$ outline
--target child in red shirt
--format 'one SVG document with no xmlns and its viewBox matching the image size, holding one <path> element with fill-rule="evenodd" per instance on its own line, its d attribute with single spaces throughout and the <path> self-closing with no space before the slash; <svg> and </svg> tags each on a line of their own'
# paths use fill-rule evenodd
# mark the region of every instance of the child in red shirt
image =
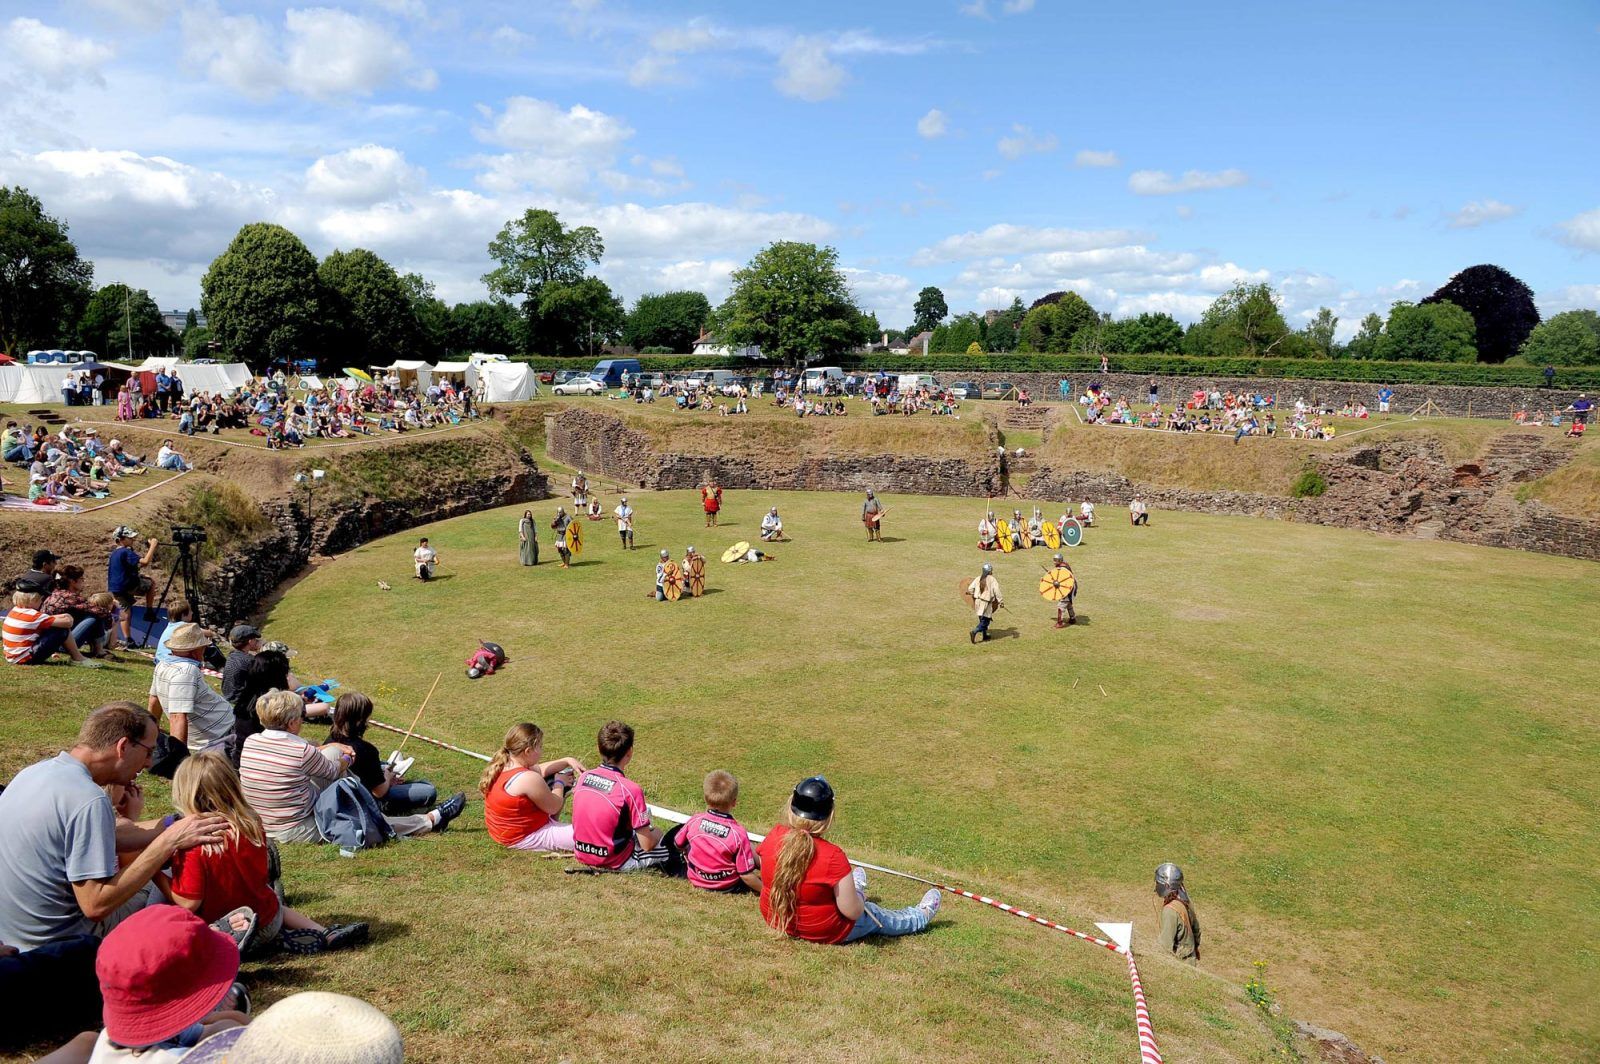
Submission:
<svg viewBox="0 0 1600 1064">
<path fill-rule="evenodd" d="M 172 803 L 182 815 L 218 814 L 231 825 L 224 842 L 181 851 L 173 854 L 171 892 L 173 902 L 211 922 L 244 905 L 257 912 L 258 929 L 253 943 L 260 948 L 276 944 L 293 953 L 313 953 L 366 941 L 369 925 L 360 923 L 326 927 L 283 904 L 275 868 L 276 855 L 269 850 L 261 818 L 244 797 L 238 777 L 226 757 L 212 751 L 187 757 L 178 767 L 172 781 Z"/>
<path fill-rule="evenodd" d="M 826 780 L 818 775 L 798 783 L 785 810 L 785 823 L 777 825 L 760 846 L 761 915 L 775 933 L 818 943 L 844 944 L 876 934 L 891 937 L 917 933 L 927 928 L 940 906 L 940 892 L 930 888 L 916 906 L 891 911 L 866 900 L 866 871 L 852 867 L 842 849 L 822 837 L 830 827 L 834 809 L 834 792 Z"/>
<path fill-rule="evenodd" d="M 703 789 L 707 810 L 692 817 L 673 833 L 672 845 L 684 853 L 686 876 L 692 884 L 703 889 L 731 893 L 760 892 L 759 865 L 746 830 L 731 814 L 738 801 L 738 781 L 724 770 L 714 770 L 705 777 Z"/>
</svg>

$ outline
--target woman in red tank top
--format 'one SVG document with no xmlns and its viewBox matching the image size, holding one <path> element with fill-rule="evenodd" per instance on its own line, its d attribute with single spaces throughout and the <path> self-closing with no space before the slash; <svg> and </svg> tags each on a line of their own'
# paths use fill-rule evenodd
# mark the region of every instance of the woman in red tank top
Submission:
<svg viewBox="0 0 1600 1064">
<path fill-rule="evenodd" d="M 586 770 L 574 757 L 541 763 L 543 731 L 533 723 L 520 723 L 509 729 L 502 747 L 486 768 L 479 785 L 484 798 L 485 824 L 488 834 L 497 842 L 510 848 L 540 851 L 573 849 L 573 826 L 558 819 L 575 778 Z"/>
</svg>

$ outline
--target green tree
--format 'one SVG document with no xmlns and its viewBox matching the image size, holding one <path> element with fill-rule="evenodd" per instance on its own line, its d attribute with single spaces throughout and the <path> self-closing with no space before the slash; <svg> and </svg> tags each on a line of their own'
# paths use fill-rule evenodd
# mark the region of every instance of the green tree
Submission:
<svg viewBox="0 0 1600 1064">
<path fill-rule="evenodd" d="M 521 321 L 515 308 L 500 300 L 484 300 L 454 305 L 449 312 L 447 342 L 450 350 L 456 352 L 510 353 L 523 351 Z"/>
<path fill-rule="evenodd" d="M 922 331 L 933 330 L 948 316 L 949 311 L 945 296 L 939 288 L 932 286 L 927 286 L 920 291 L 913 308 L 914 318 L 911 330 L 913 335 Z"/>
<path fill-rule="evenodd" d="M 80 342 L 103 358 L 114 359 L 128 357 L 130 350 L 134 355 L 153 356 L 170 356 L 178 346 L 179 338 L 166 324 L 156 303 L 144 289 L 135 290 L 124 284 L 116 283 L 101 287 L 91 295 L 85 307 L 77 329 Z"/>
<path fill-rule="evenodd" d="M 1423 306 L 1447 301 L 1467 311 L 1474 321 L 1476 333 L 1477 360 L 1488 363 L 1500 363 L 1515 355 L 1541 319 L 1530 288 L 1523 282 L 1498 266 L 1483 264 L 1464 269 L 1433 294 L 1421 301 Z"/>
<path fill-rule="evenodd" d="M 664 293 L 640 295 L 628 315 L 623 334 L 625 342 L 638 351 L 648 347 L 664 347 L 674 352 L 688 353 L 711 317 L 711 307 L 706 295 L 696 291 L 676 291 Z"/>
<path fill-rule="evenodd" d="M 1098 325 L 1101 321 L 1099 313 L 1085 300 L 1074 292 L 1052 293 L 1036 302 L 1023 318 L 1019 328 L 1019 345 L 1024 344 L 1033 352 L 1059 353 L 1071 350 L 1073 339 L 1081 329 Z"/>
<path fill-rule="evenodd" d="M 983 349 L 982 321 L 979 315 L 971 312 L 957 316 L 949 323 L 935 329 L 930 340 L 930 352 L 966 354 L 974 343 Z"/>
<path fill-rule="evenodd" d="M 1188 354 L 1227 357 L 1269 356 L 1291 333 L 1279 309 L 1277 294 L 1266 282 L 1250 285 L 1240 282 L 1213 302 L 1196 324 L 1184 336 L 1184 352 Z"/>
<path fill-rule="evenodd" d="M 1303 327 L 1302 335 L 1314 353 L 1314 357 L 1323 358 L 1335 358 L 1335 337 L 1339 319 L 1330 308 L 1320 307 L 1316 316 Z"/>
<path fill-rule="evenodd" d="M 414 328 L 407 347 L 414 357 L 431 361 L 441 359 L 448 351 L 450 312 L 449 306 L 435 295 L 435 285 L 420 274 L 414 272 L 401 275 L 400 282 L 410 305 Z"/>
<path fill-rule="evenodd" d="M 757 345 L 765 356 L 788 363 L 850 351 L 871 338 L 863 329 L 863 317 L 838 266 L 837 250 L 809 243 L 779 241 L 764 247 L 748 265 L 732 272 L 732 289 L 714 317 L 716 335 L 731 348 Z"/>
<path fill-rule="evenodd" d="M 195 308 L 190 308 L 186 313 L 184 329 L 183 332 L 185 333 L 198 327 L 198 320 L 197 313 Z"/>
<path fill-rule="evenodd" d="M 317 272 L 324 291 L 323 302 L 328 352 L 357 365 L 382 365 L 399 358 L 413 358 L 416 323 L 409 294 L 394 268 L 370 250 L 357 248 L 348 252 L 335 250 L 324 259 Z"/>
<path fill-rule="evenodd" d="M 1382 317 L 1373 311 L 1363 318 L 1357 333 L 1345 348 L 1346 355 L 1353 359 L 1375 359 L 1382 334 L 1384 322 Z"/>
<path fill-rule="evenodd" d="M 191 361 L 197 358 L 208 357 L 217 357 L 218 353 L 210 348 L 211 339 L 209 328 L 197 325 L 193 328 L 186 329 L 181 339 L 183 357 Z"/>
<path fill-rule="evenodd" d="M 545 352 L 553 355 L 595 357 L 604 345 L 616 343 L 621 339 L 626 318 L 624 305 L 603 280 L 586 276 L 573 284 L 551 284 L 544 287 L 539 300 L 537 311 Z"/>
<path fill-rule="evenodd" d="M 1402 301 L 1394 304 L 1377 348 L 1377 357 L 1382 360 L 1408 360 L 1432 362 L 1473 362 L 1479 353 L 1474 339 L 1475 327 L 1472 316 L 1452 303 L 1414 304 Z"/>
<path fill-rule="evenodd" d="M 1600 365 L 1600 313 L 1585 309 L 1559 313 L 1535 327 L 1522 347 L 1522 354 L 1527 361 L 1536 366 L 1587 366 Z"/>
<path fill-rule="evenodd" d="M 1172 353 L 1181 349 L 1184 333 L 1183 327 L 1171 314 L 1145 312 L 1134 318 L 1125 319 L 1117 324 L 1121 327 L 1122 335 L 1116 338 L 1120 346 L 1111 349 L 1127 353 Z"/>
<path fill-rule="evenodd" d="M 63 339 L 80 315 L 89 298 L 93 264 L 81 259 L 64 223 L 46 214 L 40 200 L 20 187 L 0 187 L 0 349 L 20 358 L 27 350 Z"/>
<path fill-rule="evenodd" d="M 254 222 L 242 228 L 224 252 L 215 259 L 202 279 L 202 307 L 213 339 L 219 342 L 225 356 L 262 370 L 269 362 L 321 353 L 325 301 L 315 258 L 295 234 L 278 225 Z"/>
<path fill-rule="evenodd" d="M 1015 351 L 1020 341 L 1020 328 L 1027 312 L 1020 299 L 1015 297 L 1010 306 L 994 315 L 992 320 L 988 321 L 985 336 L 985 348 L 992 353 Z"/>
</svg>

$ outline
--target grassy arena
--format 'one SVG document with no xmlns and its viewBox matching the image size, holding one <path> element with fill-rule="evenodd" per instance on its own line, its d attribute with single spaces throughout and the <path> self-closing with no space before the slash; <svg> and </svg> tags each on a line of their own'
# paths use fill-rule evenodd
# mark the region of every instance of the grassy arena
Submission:
<svg viewBox="0 0 1600 1064">
<path fill-rule="evenodd" d="M 994 560 L 1010 605 L 990 645 L 972 648 L 957 587 L 979 564 L 974 532 L 982 501 L 890 497 L 886 544 L 863 543 L 853 495 L 730 493 L 723 530 L 706 531 L 691 494 L 637 494 L 639 551 L 624 556 L 599 522 L 575 570 L 516 565 L 516 507 L 430 526 L 446 578 L 426 587 L 406 578 L 415 532 L 370 544 L 323 567 L 290 589 L 268 616 L 270 634 L 297 646 L 302 677 L 335 676 L 378 697 L 381 718 L 405 725 L 439 670 L 445 673 L 422 730 L 484 752 L 519 718 L 542 724 L 551 753 L 592 757 L 596 725 L 618 715 L 640 731 L 634 773 L 657 804 L 694 807 L 704 771 L 725 766 L 744 781 L 740 817 L 760 831 L 796 778 L 824 771 L 842 796 L 835 837 L 853 856 L 952 879 L 1086 929 L 1094 919 L 1135 919 L 1135 949 L 1153 928 L 1149 872 L 1163 858 L 1186 867 L 1206 931 L 1200 973 L 1147 954 L 1140 967 L 1168 1060 L 1271 1060 L 1276 1043 L 1237 990 L 1261 959 L 1288 1015 L 1337 1028 L 1388 1060 L 1583 1058 L 1600 1051 L 1600 1028 L 1585 991 L 1600 978 L 1595 775 L 1600 749 L 1592 708 L 1600 569 L 1572 560 L 1280 523 L 1157 513 L 1153 528 L 1132 531 L 1117 512 L 1074 553 L 1086 625 L 1056 633 L 1035 590 L 1041 550 Z M 342 860 L 329 848 L 292 850 L 287 871 L 292 903 L 319 918 L 371 917 L 377 941 L 356 953 L 256 968 L 266 998 L 306 984 L 347 990 L 379 1003 L 403 1025 L 415 1059 L 704 1059 L 741 1052 L 776 1059 L 1131 1059 L 1136 1048 L 1125 972 L 1112 956 L 955 898 L 927 936 L 843 951 L 798 946 L 766 938 L 751 899 L 708 898 L 658 878 L 567 878 L 560 862 L 500 851 L 484 836 L 476 804 L 447 836 Z M 144 692 L 148 671 L 127 664 L 98 673 L 7 670 L 1 771 L 56 749 L 86 704 Z M 795 538 L 769 566 L 710 566 L 706 598 L 666 605 L 648 599 L 655 552 L 753 539 L 761 511 L 776 502 Z M 468 682 L 461 662 L 478 636 L 503 642 L 516 660 L 498 677 Z M 475 782 L 477 763 L 423 747 L 416 771 L 452 790 Z M 892 905 L 915 900 L 915 885 L 876 880 L 873 893 Z M 555 503 L 534 507 L 544 527 Z"/>
</svg>

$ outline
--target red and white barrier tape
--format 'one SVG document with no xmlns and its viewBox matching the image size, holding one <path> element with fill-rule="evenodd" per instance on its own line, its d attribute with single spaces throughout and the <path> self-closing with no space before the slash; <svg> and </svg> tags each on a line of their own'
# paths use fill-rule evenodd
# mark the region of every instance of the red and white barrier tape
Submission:
<svg viewBox="0 0 1600 1064">
<path fill-rule="evenodd" d="M 851 859 L 851 864 L 870 870 L 926 884 L 940 890 L 986 905 L 1036 924 L 1126 956 L 1135 1005 L 1135 1016 L 1142 1064 L 1163 1064 L 1151 1023 L 1142 986 L 1131 950 L 1109 941 L 1077 930 L 999 901 L 929 879 L 870 863 Z M 412 731 L 411 738 L 486 762 L 493 760 L 487 756 Z M 649 804 L 648 809 L 652 816 L 678 824 L 686 823 L 690 817 L 677 811 Z M 406 730 L 372 719 L 373 726 L 404 735 Z M 752 832 L 749 839 L 758 845 L 765 837 Z"/>
</svg>

